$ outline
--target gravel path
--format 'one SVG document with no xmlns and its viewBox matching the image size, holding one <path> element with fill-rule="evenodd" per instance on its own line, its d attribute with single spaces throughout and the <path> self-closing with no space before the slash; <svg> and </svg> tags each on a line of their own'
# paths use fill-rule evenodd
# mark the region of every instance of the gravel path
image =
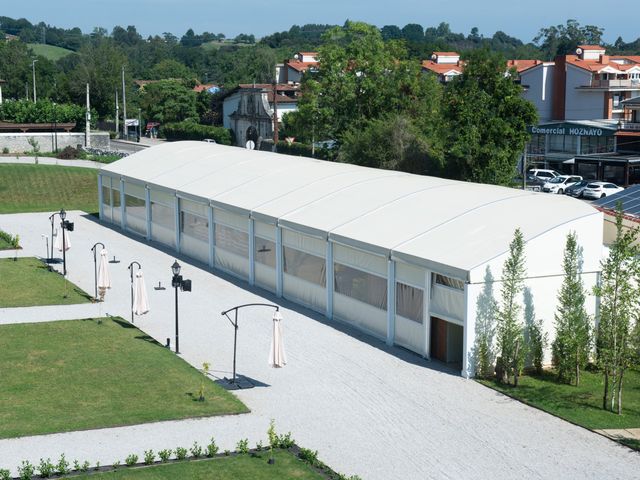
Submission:
<svg viewBox="0 0 640 480">
<path fill-rule="evenodd" d="M 265 439 L 270 418 L 274 418 L 279 432 L 291 431 L 301 445 L 318 451 L 321 459 L 338 471 L 368 479 L 499 479 L 528 478 L 637 479 L 640 471 L 640 455 L 605 438 L 524 405 L 476 383 L 448 373 L 411 354 L 359 334 L 224 275 L 217 276 L 193 262 L 180 258 L 184 277 L 193 280 L 193 293 L 180 293 L 180 344 L 183 358 L 197 367 L 208 360 L 216 377 L 230 376 L 234 328 L 219 314 L 223 309 L 249 302 L 276 302 L 283 306 L 285 342 L 289 363 L 284 369 L 270 369 L 267 364 L 271 330 L 271 311 L 259 308 L 242 310 L 239 317 L 238 352 L 238 372 L 261 382 L 266 386 L 236 392 L 253 412 L 245 415 L 161 423 L 5 440 L 0 440 L 0 467 L 15 469 L 22 459 L 57 458 L 63 451 L 67 457 L 106 464 L 146 450 L 189 446 L 196 440 L 203 445 L 213 435 L 222 449 L 233 449 L 239 439 L 248 437 L 251 444 Z M 110 265 L 114 288 L 107 295 L 103 311 L 129 318 L 129 278 L 127 266 L 134 259 L 142 264 L 150 299 L 151 313 L 136 319 L 135 324 L 164 344 L 167 337 L 173 338 L 173 290 L 152 290 L 159 281 L 169 286 L 174 255 L 103 226 L 77 212 L 69 212 L 69 219 L 77 224 L 67 258 L 70 280 L 89 292 L 93 291 L 93 258 L 89 248 L 99 240 L 122 262 Z M 25 251 L 34 254 L 43 249 L 40 234 L 48 232 L 48 213 L 0 215 L 0 229 L 19 235 Z"/>
</svg>

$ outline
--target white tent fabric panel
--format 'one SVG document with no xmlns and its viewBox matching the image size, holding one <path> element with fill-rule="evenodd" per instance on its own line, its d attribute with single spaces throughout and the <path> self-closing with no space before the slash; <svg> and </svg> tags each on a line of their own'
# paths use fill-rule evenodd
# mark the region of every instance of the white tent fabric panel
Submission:
<svg viewBox="0 0 640 480">
<path fill-rule="evenodd" d="M 121 213 L 121 193 L 118 184 L 114 181 L 111 191 L 112 209 L 112 222 L 118 225 L 122 222 L 121 221 L 122 214 Z"/>
<path fill-rule="evenodd" d="M 426 355 L 426 346 L 425 337 L 426 331 L 424 322 L 421 324 L 396 314 L 394 340 L 396 344 L 406 348 L 421 355 Z"/>
<path fill-rule="evenodd" d="M 152 200 L 151 205 L 151 239 L 153 240 L 169 246 L 175 247 L 175 210 L 173 204 L 167 205 L 161 203 L 157 203 Z"/>
<path fill-rule="evenodd" d="M 324 258 L 326 253 L 326 241 L 306 235 L 287 229 L 283 229 L 282 240 L 283 238 L 283 244 L 305 252 L 307 252 Z"/>
<path fill-rule="evenodd" d="M 338 244 L 334 244 L 333 250 L 334 252 L 334 262 L 357 267 L 362 270 L 382 276 L 386 278 L 387 272 L 387 260 L 383 257 L 371 254 L 363 251 Z"/>
<path fill-rule="evenodd" d="M 284 273 L 283 276 L 283 297 L 297 302 L 321 313 L 324 313 L 326 308 L 326 288 L 320 286 L 311 282 L 303 280 L 298 277 Z"/>
<path fill-rule="evenodd" d="M 358 327 L 382 339 L 386 338 L 387 324 L 387 315 L 385 311 L 379 309 L 356 300 L 347 296 L 336 293 L 334 293 L 334 315 L 339 319 L 345 322 Z"/>
<path fill-rule="evenodd" d="M 181 235 L 181 253 L 186 255 L 203 263 L 209 263 L 209 245 L 208 243 L 186 235 Z"/>
<path fill-rule="evenodd" d="M 218 224 L 222 224 L 244 232 L 248 232 L 248 218 L 222 209 L 214 208 L 214 223 Z"/>
<path fill-rule="evenodd" d="M 276 227 L 273 225 L 265 223 L 258 221 L 254 221 L 254 228 L 255 236 L 270 240 L 275 243 L 276 237 Z"/>
<path fill-rule="evenodd" d="M 126 195 L 131 195 L 140 198 L 144 199 L 146 194 L 145 191 L 145 186 L 127 181 L 125 181 L 124 190 Z"/>
<path fill-rule="evenodd" d="M 432 283 L 432 294 L 430 300 L 430 314 L 441 317 L 447 320 L 456 320 L 462 324 L 465 318 L 464 305 L 464 292 L 453 288 Z"/>
<path fill-rule="evenodd" d="M 424 288 L 426 282 L 425 281 L 426 270 L 424 268 L 418 267 L 401 262 L 396 262 L 395 270 L 396 272 L 396 280 L 416 287 Z"/>
<path fill-rule="evenodd" d="M 276 269 L 259 263 L 255 263 L 255 284 L 269 291 L 274 292 L 276 291 Z"/>
<path fill-rule="evenodd" d="M 215 267 L 246 280 L 249 276 L 249 263 L 248 259 L 236 254 L 225 251 L 219 248 L 215 248 Z"/>
<path fill-rule="evenodd" d="M 169 206 L 173 206 L 175 201 L 175 194 L 170 192 L 160 190 L 151 188 L 150 191 L 150 198 L 152 202 L 159 203 Z"/>
<path fill-rule="evenodd" d="M 201 217 L 208 218 L 208 213 L 209 205 L 192 201 L 187 199 L 181 198 L 180 201 L 180 206 L 181 210 L 193 213 Z"/>
</svg>

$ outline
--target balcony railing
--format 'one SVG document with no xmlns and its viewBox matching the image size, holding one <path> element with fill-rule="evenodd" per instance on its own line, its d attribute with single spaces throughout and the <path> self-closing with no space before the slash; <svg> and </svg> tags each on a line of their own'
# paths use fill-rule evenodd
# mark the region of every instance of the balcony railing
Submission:
<svg viewBox="0 0 640 480">
<path fill-rule="evenodd" d="M 598 88 L 640 88 L 640 79 L 613 79 L 609 80 L 592 80 L 590 84 L 585 87 Z"/>
<path fill-rule="evenodd" d="M 621 122 L 617 125 L 619 126 L 619 130 L 636 131 L 640 131 L 640 123 L 630 122 Z"/>
</svg>

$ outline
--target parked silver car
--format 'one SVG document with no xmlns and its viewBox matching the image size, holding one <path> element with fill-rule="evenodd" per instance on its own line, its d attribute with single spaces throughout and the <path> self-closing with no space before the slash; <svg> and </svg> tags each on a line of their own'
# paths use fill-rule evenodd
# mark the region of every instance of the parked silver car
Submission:
<svg viewBox="0 0 640 480">
<path fill-rule="evenodd" d="M 584 190 L 583 195 L 584 198 L 593 199 L 597 199 L 605 197 L 624 190 L 624 188 L 608 182 L 597 181 L 595 182 L 590 182 Z"/>
<path fill-rule="evenodd" d="M 551 193 L 564 194 L 567 188 L 581 181 L 583 177 L 579 176 L 565 175 L 561 175 L 554 178 L 545 183 L 542 190 L 544 192 Z"/>
</svg>

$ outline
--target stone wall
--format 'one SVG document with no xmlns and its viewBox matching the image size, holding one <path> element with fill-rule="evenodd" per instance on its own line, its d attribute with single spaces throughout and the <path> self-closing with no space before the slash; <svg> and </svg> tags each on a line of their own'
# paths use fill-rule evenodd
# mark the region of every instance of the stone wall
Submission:
<svg viewBox="0 0 640 480">
<path fill-rule="evenodd" d="M 34 149 L 29 143 L 29 139 L 33 138 L 37 141 L 41 152 L 53 152 L 57 136 L 57 144 L 59 152 L 67 146 L 77 147 L 79 145 L 84 146 L 85 140 L 84 132 L 59 132 L 55 134 L 51 132 L 32 132 L 30 133 L 0 133 L 0 152 L 11 153 L 19 153 L 30 152 Z M 109 133 L 105 132 L 93 132 L 91 135 L 91 147 L 105 149 L 110 149 L 110 140 Z"/>
</svg>

